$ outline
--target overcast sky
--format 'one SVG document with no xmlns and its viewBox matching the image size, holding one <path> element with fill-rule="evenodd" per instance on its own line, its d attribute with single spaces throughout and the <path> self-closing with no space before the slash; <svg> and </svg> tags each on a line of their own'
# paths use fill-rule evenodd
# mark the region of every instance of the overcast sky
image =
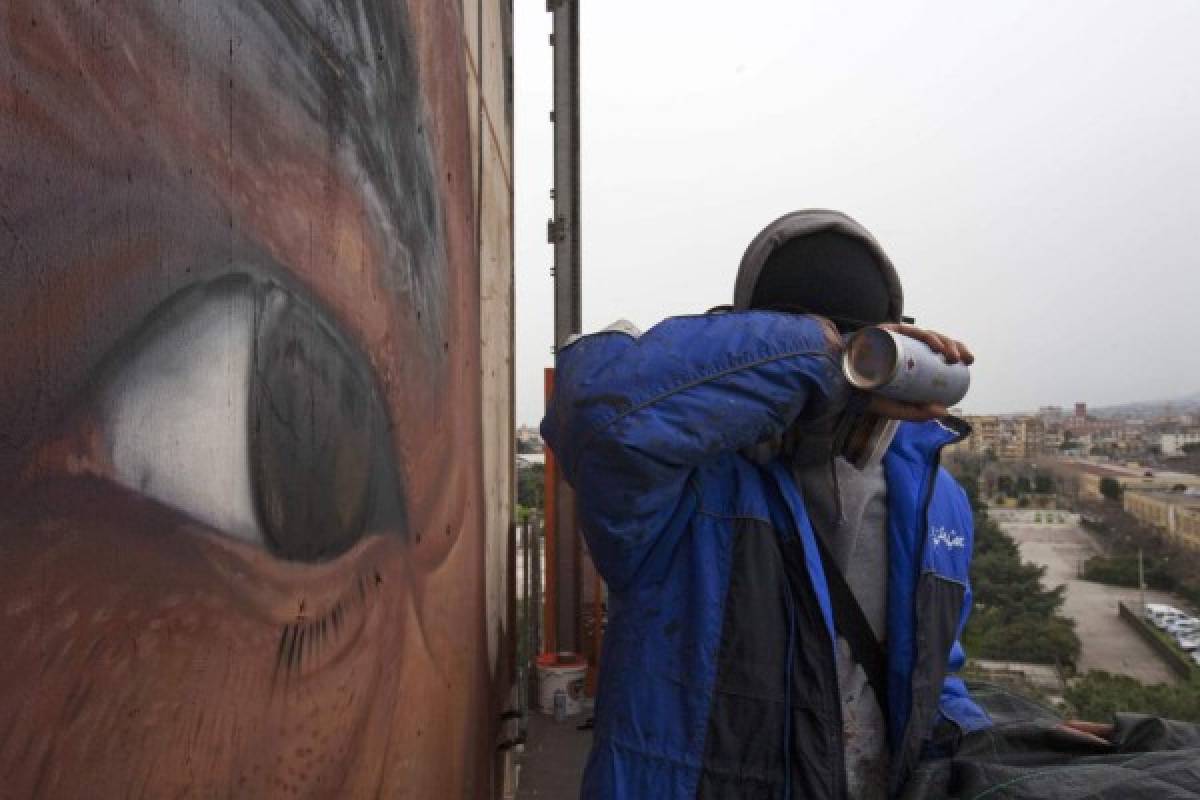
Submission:
<svg viewBox="0 0 1200 800">
<path fill-rule="evenodd" d="M 582 0 L 583 311 L 585 332 L 625 317 L 644 329 L 671 314 L 693 313 L 730 300 L 736 267 L 747 242 L 766 222 L 791 209 L 822 207 L 845 210 L 873 231 L 896 264 L 905 288 L 906 310 L 921 324 L 968 341 L 977 354 L 967 412 L 1013 411 L 1084 400 L 1094 405 L 1175 397 L 1200 390 L 1200 2 L 1195 0 L 813 3 Z M 542 0 L 517 0 L 515 14 L 517 422 L 536 424 L 542 416 L 542 368 L 551 364 L 553 302 L 545 221 L 552 213 L 550 23 Z"/>
</svg>

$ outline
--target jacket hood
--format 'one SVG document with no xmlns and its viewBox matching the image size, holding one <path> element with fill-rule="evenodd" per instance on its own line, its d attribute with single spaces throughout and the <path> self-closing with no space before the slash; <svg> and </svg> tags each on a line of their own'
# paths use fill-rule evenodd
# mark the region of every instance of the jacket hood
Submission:
<svg viewBox="0 0 1200 800">
<path fill-rule="evenodd" d="M 889 297 L 889 318 L 900 322 L 903 312 L 903 294 L 898 274 L 890 260 L 873 236 L 862 226 L 850 217 L 840 212 L 828 210 L 810 209 L 788 213 L 769 224 L 751 241 L 742 258 L 734 287 L 734 309 L 748 310 L 759 277 L 768 258 L 776 249 L 789 240 L 825 231 L 835 232 L 862 241 L 875 258 L 886 285 Z"/>
</svg>

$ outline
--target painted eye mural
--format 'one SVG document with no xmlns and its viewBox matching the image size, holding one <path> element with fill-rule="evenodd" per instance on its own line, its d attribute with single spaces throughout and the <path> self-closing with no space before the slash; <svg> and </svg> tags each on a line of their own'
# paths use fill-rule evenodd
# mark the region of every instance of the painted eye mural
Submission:
<svg viewBox="0 0 1200 800">
<path fill-rule="evenodd" d="M 343 553 L 369 530 L 405 536 L 404 485 L 387 442 L 388 418 L 365 357 L 343 340 L 317 310 L 278 285 L 235 275 L 190 288 L 170 300 L 101 385 L 99 426 L 111 448 L 112 479 L 246 542 L 253 542 L 279 558 L 305 562 L 329 561 Z"/>
<path fill-rule="evenodd" d="M 511 478 L 511 10 L 505 0 L 274 0 L 112 3 L 12 0 L 0 6 L 0 643 L 0 794 L 16 797 L 490 797 L 504 777 L 496 748 L 512 684 L 506 596 Z"/>
</svg>

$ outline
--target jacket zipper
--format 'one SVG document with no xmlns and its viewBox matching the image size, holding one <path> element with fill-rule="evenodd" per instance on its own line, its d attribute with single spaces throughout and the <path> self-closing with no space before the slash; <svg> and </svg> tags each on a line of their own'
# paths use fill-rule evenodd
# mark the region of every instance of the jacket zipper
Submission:
<svg viewBox="0 0 1200 800">
<path fill-rule="evenodd" d="M 787 655 L 787 668 L 785 680 L 785 729 L 784 742 L 785 764 L 785 781 L 784 796 L 786 800 L 792 800 L 792 768 L 794 760 L 791 743 L 793 714 L 791 700 L 794 665 L 795 621 L 795 600 L 789 580 L 786 590 L 789 623 Z M 830 704 L 835 722 L 831 735 L 832 750 L 838 755 L 837 767 L 833 770 L 834 780 L 834 798 L 847 798 L 843 721 L 839 678 L 835 659 L 830 657 L 836 647 L 836 640 L 831 647 L 826 648 L 827 673 L 830 677 L 834 691 Z"/>
<path fill-rule="evenodd" d="M 837 645 L 836 638 L 826 647 L 824 660 L 834 691 L 829 701 L 834 721 L 830 744 L 834 753 L 838 756 L 837 763 L 833 771 L 833 797 L 842 800 L 847 798 L 846 768 L 840 686 L 835 655 Z M 794 651 L 796 618 L 795 613 L 795 599 L 790 578 L 785 588 L 788 611 L 788 640 L 785 682 L 785 718 L 784 747 L 785 763 L 784 800 L 792 800 L 792 768 L 794 759 L 791 744 L 793 715 L 791 695 L 795 656 Z M 803 547 L 802 536 L 792 515 L 788 512 L 791 529 L 789 533 L 795 539 L 794 546 L 801 548 L 801 563 L 793 565 L 796 571 L 811 583 L 802 555 Z M 788 511 L 789 507 L 782 488 L 775 484 L 774 476 L 768 472 L 767 478 L 775 485 L 775 493 L 783 511 Z M 785 575 L 787 561 L 793 560 L 785 556 Z M 811 586 L 815 596 L 817 587 Z M 819 535 L 814 529 L 813 536 Z M 824 577 L 824 564 L 821 568 Z"/>
<path fill-rule="evenodd" d="M 917 566 L 917 584 L 914 588 L 913 600 L 915 613 L 916 594 L 919 590 L 919 586 L 929 523 L 928 516 L 939 468 L 942 451 L 950 442 L 944 442 L 937 447 L 926 475 L 926 483 L 922 498 L 920 520 L 921 520 L 920 549 L 916 562 Z M 905 754 L 905 747 L 912 724 L 912 710 L 910 702 L 909 717 L 904 730 L 901 734 L 901 741 L 897 743 L 895 752 L 903 758 Z M 907 769 L 908 764 L 893 764 L 892 773 L 897 774 L 900 767 Z M 914 623 L 914 635 L 920 622 L 918 618 Z M 910 675 L 910 683 L 908 690 L 911 696 L 912 691 Z"/>
</svg>

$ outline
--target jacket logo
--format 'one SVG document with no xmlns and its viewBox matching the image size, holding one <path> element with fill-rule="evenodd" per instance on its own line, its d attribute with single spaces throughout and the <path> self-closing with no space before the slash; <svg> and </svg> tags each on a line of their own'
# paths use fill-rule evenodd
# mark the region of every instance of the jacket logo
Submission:
<svg viewBox="0 0 1200 800">
<path fill-rule="evenodd" d="M 932 529 L 930 536 L 930 541 L 933 546 L 943 546 L 949 549 L 965 547 L 965 537 L 952 529 L 948 529 L 942 526 L 937 526 Z"/>
</svg>

